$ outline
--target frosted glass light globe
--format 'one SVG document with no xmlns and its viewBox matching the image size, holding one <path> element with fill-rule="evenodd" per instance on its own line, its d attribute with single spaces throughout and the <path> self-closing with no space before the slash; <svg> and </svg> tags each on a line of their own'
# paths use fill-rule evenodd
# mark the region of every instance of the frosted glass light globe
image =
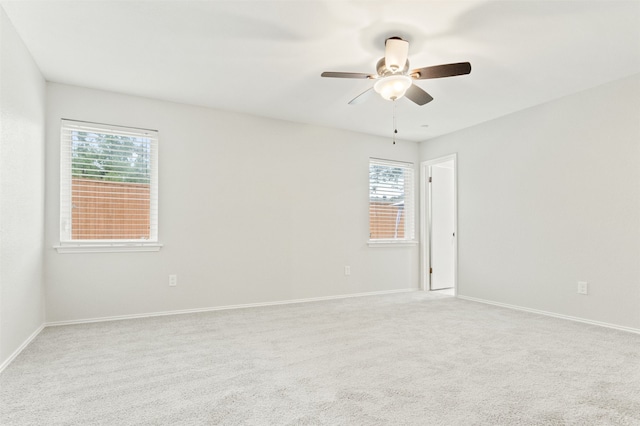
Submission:
<svg viewBox="0 0 640 426">
<path fill-rule="evenodd" d="M 409 76 L 403 75 L 391 75 L 378 80 L 374 85 L 374 90 L 387 100 L 395 100 L 404 96 L 407 90 L 412 85 L 412 80 Z"/>
</svg>

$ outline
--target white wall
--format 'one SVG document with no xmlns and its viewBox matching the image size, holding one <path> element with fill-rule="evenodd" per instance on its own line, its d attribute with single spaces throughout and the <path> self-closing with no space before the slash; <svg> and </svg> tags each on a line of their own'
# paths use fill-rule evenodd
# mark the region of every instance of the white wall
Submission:
<svg viewBox="0 0 640 426">
<path fill-rule="evenodd" d="M 636 75 L 423 143 L 420 147 L 421 160 L 427 160 L 458 152 L 459 272 L 459 295 L 467 296 L 640 329 L 640 75 Z M 590 294 L 586 296 L 577 294 L 577 281 L 588 281 Z"/>
<path fill-rule="evenodd" d="M 39 71 L 5 13 L 0 6 L 0 367 L 8 360 L 11 356 L 44 322 L 43 253 L 44 211 L 44 128 L 45 82 Z"/>
<path fill-rule="evenodd" d="M 46 254 L 47 320 L 52 322 L 120 315 L 276 301 L 418 287 L 418 247 L 369 248 L 366 243 L 368 236 L 368 162 L 369 156 L 415 162 L 418 157 L 418 144 L 404 141 L 394 146 L 389 138 L 380 138 L 338 130 L 292 123 L 57 84 L 47 84 L 47 149 Z M 61 117 L 160 130 L 159 204 L 161 252 L 151 253 L 59 254 L 52 248 L 58 241 L 59 199 L 59 127 Z M 178 274 L 178 287 L 168 287 L 168 274 Z M 351 265 L 352 276 L 344 277 L 344 265 Z"/>
</svg>

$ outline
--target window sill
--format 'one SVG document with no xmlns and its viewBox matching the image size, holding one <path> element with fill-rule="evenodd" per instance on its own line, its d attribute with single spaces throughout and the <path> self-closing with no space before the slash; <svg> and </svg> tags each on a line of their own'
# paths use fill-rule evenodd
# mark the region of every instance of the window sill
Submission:
<svg viewBox="0 0 640 426">
<path fill-rule="evenodd" d="M 160 250 L 163 245 L 159 243 L 110 243 L 78 244 L 61 243 L 60 245 L 54 247 L 58 253 L 64 254 L 77 253 L 105 253 L 128 252 L 156 252 Z"/>
<path fill-rule="evenodd" d="M 400 241 L 392 240 L 368 240 L 367 244 L 370 247 L 374 247 L 378 248 L 383 247 L 410 247 L 417 246 L 419 242 L 415 240 L 398 240 Z"/>
</svg>

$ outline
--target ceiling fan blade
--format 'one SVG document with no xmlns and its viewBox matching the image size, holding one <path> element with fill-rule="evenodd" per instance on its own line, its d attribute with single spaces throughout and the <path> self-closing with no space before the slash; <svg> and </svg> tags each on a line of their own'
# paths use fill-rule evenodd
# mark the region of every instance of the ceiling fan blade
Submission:
<svg viewBox="0 0 640 426">
<path fill-rule="evenodd" d="M 337 72 L 324 72 L 320 75 L 323 77 L 340 78 L 348 78 L 367 79 L 371 79 L 376 77 L 366 73 Z"/>
<path fill-rule="evenodd" d="M 428 79 L 448 77 L 469 74 L 471 71 L 471 64 L 468 62 L 463 62 L 461 63 L 455 63 L 421 68 L 415 69 L 409 72 L 409 75 L 416 79 Z"/>
<path fill-rule="evenodd" d="M 412 84 L 407 90 L 405 94 L 406 97 L 415 103 L 421 106 L 433 100 L 433 97 L 421 88 L 414 84 Z"/>
<path fill-rule="evenodd" d="M 362 103 L 366 100 L 369 99 L 374 92 L 373 87 L 371 87 L 360 94 L 347 103 L 350 105 L 354 105 Z"/>
<path fill-rule="evenodd" d="M 385 67 L 392 72 L 396 72 L 403 69 L 407 61 L 409 45 L 408 41 L 403 40 L 398 37 L 390 37 L 385 42 Z"/>
</svg>

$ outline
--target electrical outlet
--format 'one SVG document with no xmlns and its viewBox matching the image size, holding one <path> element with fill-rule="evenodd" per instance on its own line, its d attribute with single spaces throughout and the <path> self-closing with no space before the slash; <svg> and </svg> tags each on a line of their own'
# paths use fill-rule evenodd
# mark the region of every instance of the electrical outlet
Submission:
<svg viewBox="0 0 640 426">
<path fill-rule="evenodd" d="M 169 286 L 177 286 L 177 275 L 173 274 L 171 275 L 169 275 Z"/>
<path fill-rule="evenodd" d="M 346 276 L 350 276 L 351 274 L 351 270 L 350 266 L 345 266 L 344 269 L 344 275 Z"/>
<path fill-rule="evenodd" d="M 587 282 L 579 281 L 577 290 L 578 294 L 588 295 L 588 284 Z"/>
</svg>

